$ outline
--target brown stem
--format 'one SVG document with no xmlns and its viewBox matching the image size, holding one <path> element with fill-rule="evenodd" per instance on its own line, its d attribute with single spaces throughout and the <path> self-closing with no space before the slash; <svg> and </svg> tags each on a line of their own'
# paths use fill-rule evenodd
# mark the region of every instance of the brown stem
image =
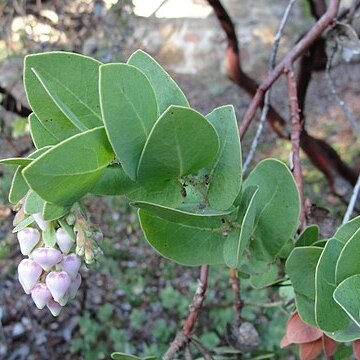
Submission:
<svg viewBox="0 0 360 360">
<path fill-rule="evenodd" d="M 326 177 L 332 190 L 337 177 L 342 178 L 354 185 L 355 185 L 357 177 L 357 173 L 355 172 L 343 162 L 333 148 L 324 141 L 313 137 L 304 130 L 301 134 L 301 147 L 313 163 Z M 231 19 L 219 0 L 208 0 L 209 4 L 212 6 L 221 26 L 226 34 L 228 44 L 226 52 L 226 62 L 229 75 L 234 82 L 242 89 L 246 91 L 251 97 L 255 96 L 254 101 L 258 102 L 262 107 L 263 99 L 260 93 L 255 94 L 258 87 L 258 83 L 241 70 L 241 66 L 239 49 L 235 29 Z M 268 120 L 272 128 L 280 138 L 286 139 L 290 139 L 290 135 L 286 129 L 286 122 L 276 110 L 270 106 L 268 116 Z M 326 59 L 323 43 L 321 47 L 318 51 L 319 53 L 315 58 L 314 70 L 325 69 Z M 304 85 L 302 92 L 305 100 L 307 84 Z M 346 16 L 347 13 L 345 9 L 340 16 Z M 310 81 L 311 73 L 308 73 L 309 78 L 306 82 Z"/>
<path fill-rule="evenodd" d="M 208 279 L 209 267 L 208 265 L 202 265 L 200 269 L 200 277 L 198 281 L 198 286 L 193 298 L 192 304 L 190 306 L 190 311 L 187 318 L 184 323 L 182 331 L 178 333 L 174 340 L 163 357 L 163 360 L 169 360 L 173 359 L 176 353 L 186 345 L 189 341 L 193 330 L 195 325 L 203 303 L 205 296 L 207 288 Z"/>
<path fill-rule="evenodd" d="M 292 149 L 293 169 L 293 173 L 298 189 L 300 196 L 301 209 L 300 216 L 300 225 L 299 230 L 302 231 L 305 226 L 305 207 L 303 189 L 303 183 L 301 166 L 300 151 L 300 135 L 302 131 L 302 123 L 300 117 L 300 113 L 298 101 L 296 78 L 292 67 L 290 66 L 286 71 L 288 86 L 288 92 L 289 102 L 291 121 L 291 137 Z"/>
<path fill-rule="evenodd" d="M 233 307 L 235 315 L 235 322 L 237 326 L 240 326 L 241 322 L 241 312 L 243 304 L 243 303 L 240 296 L 240 281 L 238 277 L 235 269 L 230 269 L 230 278 L 232 286 L 234 300 L 233 305 Z"/>
<path fill-rule="evenodd" d="M 262 81 L 257 90 L 255 95 L 252 100 L 245 115 L 239 131 L 241 140 L 243 138 L 255 115 L 258 108 L 262 103 L 265 91 L 277 80 L 284 71 L 288 65 L 294 63 L 296 59 L 304 53 L 333 21 L 338 11 L 340 0 L 331 0 L 328 8 L 326 12 L 314 25 L 309 31 L 287 54 L 269 75 L 266 79 Z"/>
</svg>

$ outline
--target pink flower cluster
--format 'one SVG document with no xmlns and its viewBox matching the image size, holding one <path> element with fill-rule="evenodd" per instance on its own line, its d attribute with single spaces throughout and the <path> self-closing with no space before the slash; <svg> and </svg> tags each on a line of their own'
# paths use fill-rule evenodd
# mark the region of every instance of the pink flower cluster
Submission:
<svg viewBox="0 0 360 360">
<path fill-rule="evenodd" d="M 81 276 L 79 273 L 81 262 L 80 258 L 74 253 L 69 253 L 75 243 L 63 228 L 56 229 L 56 242 L 58 249 L 44 246 L 39 229 L 28 227 L 19 231 L 17 236 L 20 246 L 21 253 L 29 257 L 21 261 L 18 267 L 18 274 L 19 280 L 26 294 L 30 294 L 36 306 L 42 310 L 46 305 L 54 317 L 58 316 L 63 306 L 65 306 L 69 299 L 74 299 L 81 283 Z"/>
</svg>

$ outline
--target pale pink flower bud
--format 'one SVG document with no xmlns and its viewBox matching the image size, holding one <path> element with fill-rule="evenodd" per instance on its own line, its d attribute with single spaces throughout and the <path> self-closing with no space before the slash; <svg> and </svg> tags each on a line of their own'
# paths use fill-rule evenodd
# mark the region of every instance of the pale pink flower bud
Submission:
<svg viewBox="0 0 360 360">
<path fill-rule="evenodd" d="M 66 292 L 64 296 L 58 300 L 58 302 L 61 306 L 65 306 L 66 305 L 68 301 L 70 296 L 70 290 L 69 292 L 70 287 Z"/>
<path fill-rule="evenodd" d="M 23 259 L 20 263 L 18 267 L 18 274 L 19 280 L 26 294 L 30 294 L 30 293 L 32 289 L 39 279 L 42 272 L 42 268 L 34 261 L 29 259 Z"/>
<path fill-rule="evenodd" d="M 37 249 L 32 253 L 32 254 L 34 261 L 35 261 L 46 271 L 50 270 L 53 266 L 59 263 L 62 259 L 62 255 L 60 251 L 56 249 L 52 248 L 48 248 L 42 247 Z"/>
<path fill-rule="evenodd" d="M 34 302 L 38 309 L 42 309 L 47 305 L 48 301 L 52 299 L 52 296 L 50 292 L 44 283 L 36 283 L 31 292 L 31 296 Z"/>
<path fill-rule="evenodd" d="M 94 263 L 95 259 L 95 256 L 93 250 L 90 248 L 86 248 L 85 251 L 85 260 L 86 264 L 90 264 Z"/>
<path fill-rule="evenodd" d="M 63 228 L 59 228 L 56 232 L 56 241 L 59 247 L 64 254 L 68 254 L 72 247 L 74 243 L 73 239 L 69 236 L 67 232 Z"/>
<path fill-rule="evenodd" d="M 47 306 L 53 316 L 56 317 L 59 315 L 62 309 L 61 305 L 53 300 L 51 299 L 50 299 L 47 304 Z"/>
<path fill-rule="evenodd" d="M 38 230 L 34 228 L 33 228 L 28 227 L 21 230 L 17 233 L 17 237 L 19 242 L 21 253 L 24 255 L 29 255 L 34 248 L 38 243 L 40 239 L 40 234 Z"/>
<path fill-rule="evenodd" d="M 70 299 L 74 299 L 81 284 L 81 276 L 79 273 L 76 278 L 71 282 L 69 290 L 69 297 Z"/>
<path fill-rule="evenodd" d="M 37 213 L 32 215 L 35 221 L 39 227 L 42 231 L 46 230 L 49 224 L 49 222 L 44 220 L 44 219 L 41 213 Z"/>
<path fill-rule="evenodd" d="M 81 265 L 81 261 L 79 257 L 75 254 L 74 253 L 67 255 L 63 256 L 63 258 L 60 264 L 61 264 L 62 270 L 67 272 L 73 280 L 75 279 L 77 275 Z"/>
<path fill-rule="evenodd" d="M 45 279 L 46 284 L 52 295 L 54 300 L 58 302 L 65 294 L 68 289 L 69 289 L 71 282 L 71 278 L 68 273 L 64 272 L 65 271 L 59 272 L 51 271 L 46 277 L 46 281 Z"/>
</svg>

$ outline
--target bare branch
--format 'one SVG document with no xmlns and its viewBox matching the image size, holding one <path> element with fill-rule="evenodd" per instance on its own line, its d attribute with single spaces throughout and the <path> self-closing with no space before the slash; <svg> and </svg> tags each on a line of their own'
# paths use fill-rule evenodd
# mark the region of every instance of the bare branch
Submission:
<svg viewBox="0 0 360 360">
<path fill-rule="evenodd" d="M 340 0 L 331 0 L 328 8 L 326 12 L 314 25 L 310 30 L 287 54 L 266 79 L 260 84 L 254 97 L 253 98 L 245 115 L 239 131 L 241 140 L 243 138 L 248 128 L 254 117 L 259 106 L 261 106 L 265 93 L 281 75 L 289 64 L 294 63 L 296 59 L 304 53 L 333 21 L 337 14 L 339 6 Z"/>
<path fill-rule="evenodd" d="M 271 88 L 266 91 L 265 96 L 264 103 L 258 127 L 254 138 L 251 145 L 250 150 L 244 163 L 243 168 L 243 173 L 245 173 L 252 160 L 254 156 L 267 118 L 270 106 Z M 296 0 L 290 0 L 285 10 L 278 30 L 275 36 L 272 50 L 269 62 L 268 71 L 269 76 L 274 67 L 276 63 L 276 59 L 282 35 L 289 16 L 292 7 Z"/>
<path fill-rule="evenodd" d="M 175 354 L 185 346 L 189 342 L 193 329 L 195 325 L 203 303 L 205 296 L 207 288 L 208 279 L 209 267 L 208 265 L 202 265 L 200 269 L 200 277 L 198 281 L 198 287 L 194 295 L 192 303 L 190 306 L 190 311 L 181 332 L 179 332 L 163 357 L 163 360 L 170 360 L 174 358 Z"/>
<path fill-rule="evenodd" d="M 291 137 L 292 149 L 293 171 L 294 177 L 297 184 L 298 189 L 300 196 L 301 205 L 300 220 L 300 225 L 299 229 L 302 230 L 305 226 L 305 205 L 303 191 L 303 185 L 301 165 L 300 154 L 300 135 L 302 131 L 302 124 L 300 119 L 296 80 L 294 72 L 292 67 L 289 67 L 286 71 L 287 78 L 288 84 L 288 91 L 290 111 L 291 121 Z"/>
<path fill-rule="evenodd" d="M 356 202 L 357 201 L 360 189 L 360 173 L 359 176 L 354 188 L 353 191 L 351 198 L 342 223 L 343 224 L 347 223 L 349 221 L 352 214 L 354 210 Z"/>
<path fill-rule="evenodd" d="M 240 281 L 236 273 L 236 269 L 230 269 L 230 280 L 231 280 L 234 299 L 233 305 L 235 316 L 235 322 L 237 326 L 240 326 L 241 320 L 241 312 L 243 304 L 243 301 L 241 300 L 240 293 Z"/>
</svg>

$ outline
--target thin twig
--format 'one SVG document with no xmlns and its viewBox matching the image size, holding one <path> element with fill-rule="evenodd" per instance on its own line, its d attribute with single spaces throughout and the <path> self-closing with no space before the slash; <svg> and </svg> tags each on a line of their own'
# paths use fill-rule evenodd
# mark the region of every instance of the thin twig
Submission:
<svg viewBox="0 0 360 360">
<path fill-rule="evenodd" d="M 244 306 L 250 306 L 254 307 L 267 308 L 280 307 L 284 306 L 284 302 L 282 301 L 276 301 L 278 302 L 265 303 L 247 302 L 244 303 Z"/>
<path fill-rule="evenodd" d="M 233 307 L 235 315 L 235 322 L 237 326 L 240 326 L 241 322 L 241 312 L 243 304 L 243 301 L 241 300 L 240 291 L 240 281 L 236 273 L 236 269 L 230 269 L 230 278 L 232 286 L 234 300 L 233 303 Z"/>
<path fill-rule="evenodd" d="M 335 48 L 334 48 L 332 53 L 329 58 L 327 62 L 326 69 L 326 75 L 328 82 L 329 89 L 336 99 L 339 105 L 343 111 L 346 117 L 349 121 L 354 130 L 356 131 L 359 136 L 360 134 L 360 126 L 354 116 L 350 108 L 343 98 L 341 96 L 338 91 L 337 92 L 336 86 L 331 75 L 331 71 L 332 61 L 334 56 L 337 49 Z"/>
<path fill-rule="evenodd" d="M 353 0 L 353 1 L 346 18 L 346 22 L 351 24 L 354 18 L 355 14 L 357 10 L 360 5 L 360 0 Z"/>
<path fill-rule="evenodd" d="M 328 8 L 326 12 L 314 25 L 310 30 L 287 54 L 271 73 L 259 86 L 256 93 L 251 102 L 246 112 L 239 131 L 241 140 L 243 138 L 255 115 L 258 108 L 262 103 L 265 93 L 281 75 L 289 64 L 294 63 L 296 59 L 304 53 L 311 45 L 333 21 L 338 12 L 340 0 L 331 0 Z"/>
<path fill-rule="evenodd" d="M 208 265 L 202 265 L 200 269 L 200 277 L 198 281 L 198 286 L 193 298 L 192 304 L 190 306 L 190 311 L 186 320 L 185 321 L 182 331 L 178 333 L 174 340 L 163 357 L 163 360 L 169 360 L 173 359 L 176 353 L 181 349 L 189 342 L 192 332 L 197 320 L 200 311 L 204 300 L 207 288 L 208 279 L 209 267 Z"/>
<path fill-rule="evenodd" d="M 356 202 L 357 201 L 360 189 L 360 173 L 356 184 L 353 190 L 348 207 L 344 216 L 342 224 L 344 224 L 348 222 L 353 212 Z"/>
<path fill-rule="evenodd" d="M 213 360 L 213 358 L 210 352 L 197 338 L 193 337 L 191 339 L 192 342 L 197 348 L 203 356 L 204 360 Z"/>
<path fill-rule="evenodd" d="M 306 217 L 305 206 L 303 191 L 303 183 L 301 166 L 300 151 L 300 135 L 302 131 L 302 124 L 300 119 L 298 99 L 297 90 L 297 85 L 295 75 L 293 69 L 290 64 L 286 71 L 288 86 L 288 91 L 290 111 L 291 121 L 291 135 L 292 151 L 293 173 L 298 189 L 300 196 L 301 207 L 300 218 L 300 225 L 299 230 L 301 231 L 305 226 Z"/>
<path fill-rule="evenodd" d="M 253 158 L 255 154 L 268 115 L 270 105 L 271 91 L 270 87 L 265 94 L 264 103 L 258 127 L 254 138 L 252 142 L 250 150 L 247 156 L 243 166 L 243 173 L 245 173 Z M 268 71 L 268 75 L 270 75 L 271 71 L 275 68 L 277 55 L 280 43 L 283 33 L 284 29 L 290 14 L 291 9 L 296 0 L 290 0 L 285 10 L 278 30 L 275 36 L 271 54 L 269 61 Z"/>
</svg>

